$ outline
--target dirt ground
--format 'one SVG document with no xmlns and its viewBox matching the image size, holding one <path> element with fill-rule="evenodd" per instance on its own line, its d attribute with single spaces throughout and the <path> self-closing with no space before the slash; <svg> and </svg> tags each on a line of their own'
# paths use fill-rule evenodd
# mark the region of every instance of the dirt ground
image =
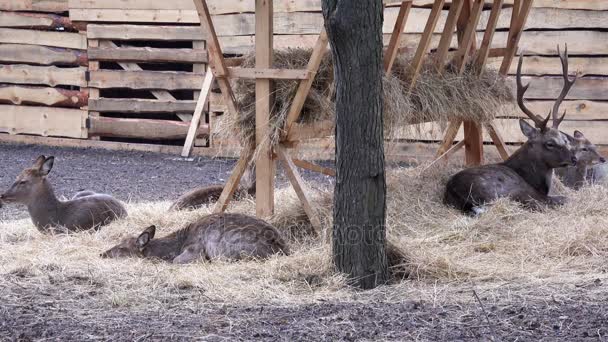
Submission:
<svg viewBox="0 0 608 342">
<path fill-rule="evenodd" d="M 1 271 L 4 286 L 0 287 L 0 340 L 55 340 L 59 341 L 80 340 L 201 340 L 210 341 L 233 340 L 333 340 L 503 341 L 608 341 L 608 282 L 604 279 L 597 279 L 571 286 L 518 287 L 512 284 L 504 284 L 491 290 L 471 284 L 455 284 L 452 290 L 457 294 L 451 299 L 440 303 L 414 296 L 395 295 L 388 286 L 378 291 L 362 292 L 352 291 L 352 299 L 339 301 L 319 301 L 302 304 L 233 304 L 205 299 L 205 294 L 191 289 L 177 289 L 179 300 L 200 303 L 186 309 L 177 302 L 163 302 L 148 308 L 113 307 L 101 304 L 97 297 L 103 294 L 92 279 L 81 277 L 27 281 L 28 274 Z M 173 156 L 147 153 L 73 149 L 61 149 L 32 146 L 0 145 L 0 152 L 3 168 L 0 172 L 0 190 L 5 189 L 23 167 L 29 166 L 38 155 L 55 155 L 56 161 L 51 177 L 57 194 L 68 197 L 77 191 L 86 189 L 113 194 L 121 200 L 137 202 L 173 199 L 192 187 L 225 181 L 235 161 L 203 158 L 184 160 Z M 23 207 L 7 206 L 0 210 L 0 221 L 28 217 Z M 330 178 L 304 172 L 304 177 L 316 184 L 331 184 Z M 278 184 L 285 184 L 285 178 L 281 175 Z"/>
</svg>

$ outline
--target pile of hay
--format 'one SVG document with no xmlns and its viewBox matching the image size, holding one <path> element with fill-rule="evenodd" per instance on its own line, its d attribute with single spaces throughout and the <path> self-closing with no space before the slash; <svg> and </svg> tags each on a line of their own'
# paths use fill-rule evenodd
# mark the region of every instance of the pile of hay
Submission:
<svg viewBox="0 0 608 342">
<path fill-rule="evenodd" d="M 512 94 L 503 77 L 494 70 L 486 69 L 480 78 L 476 69 L 469 66 L 462 75 L 458 75 L 449 64 L 441 75 L 433 64 L 432 55 L 427 58 L 413 89 L 408 89 L 411 82 L 410 64 L 411 56 L 398 56 L 394 64 L 392 74 L 383 77 L 383 85 L 385 136 L 391 140 L 398 128 L 409 125 L 432 121 L 438 122 L 442 125 L 455 118 L 484 122 L 491 120 L 506 106 L 512 104 Z M 255 139 L 255 81 L 241 79 L 236 81 L 235 93 L 240 111 L 240 116 L 224 115 L 216 124 L 214 134 L 227 137 L 238 136 L 243 144 L 252 143 Z M 325 53 L 308 97 L 304 105 L 299 122 L 306 123 L 335 118 L 333 97 L 335 86 L 333 75 L 333 64 L 331 54 Z M 277 80 L 275 84 L 270 122 L 271 135 L 270 140 L 273 145 L 278 143 L 292 101 L 298 87 L 298 80 Z M 312 53 L 310 49 L 291 48 L 284 50 L 277 50 L 274 54 L 274 67 L 282 69 L 305 69 Z M 248 54 L 244 59 L 242 66 L 248 68 L 256 66 L 254 54 Z"/>
<path fill-rule="evenodd" d="M 291 256 L 275 256 L 266 261 L 219 262 L 178 265 L 139 259 L 100 259 L 99 254 L 125 237 L 139 233 L 147 225 L 156 224 L 162 236 L 211 211 L 213 207 L 205 207 L 197 211 L 166 213 L 169 202 L 128 204 L 129 217 L 115 222 L 96 233 L 81 233 L 64 236 L 41 235 L 28 219 L 0 222 L 0 283 L 4 296 L 20 296 L 22 289 L 36 289 L 37 293 L 55 293 L 64 300 L 85 301 L 109 307 L 178 308 L 195 312 L 202 303 L 259 303 L 287 305 L 294 303 L 309 303 L 321 300 L 355 300 L 359 294 L 348 287 L 343 277 L 332 270 L 330 245 L 325 238 L 318 239 L 311 236 L 308 222 L 293 190 L 288 188 L 276 192 L 277 215 L 269 220 L 288 238 L 292 252 Z M 570 200 L 563 208 L 535 213 L 525 211 L 513 202 L 500 200 L 479 218 L 467 217 L 441 203 L 444 184 L 454 169 L 422 174 L 418 168 L 396 170 L 390 173 L 388 185 L 387 227 L 389 239 L 401 252 L 396 256 L 408 280 L 370 292 L 369 298 L 401 299 L 422 296 L 435 302 L 438 295 L 453 301 L 449 294 L 471 282 L 495 287 L 506 282 L 513 286 L 533 288 L 555 284 L 572 286 L 604 277 L 608 261 L 608 189 L 601 186 L 587 187 L 578 192 L 563 190 Z M 331 191 L 324 190 L 311 193 L 311 202 L 321 219 L 327 235 L 331 228 Z M 231 204 L 229 211 L 253 214 L 255 205 L 251 197 Z"/>
</svg>

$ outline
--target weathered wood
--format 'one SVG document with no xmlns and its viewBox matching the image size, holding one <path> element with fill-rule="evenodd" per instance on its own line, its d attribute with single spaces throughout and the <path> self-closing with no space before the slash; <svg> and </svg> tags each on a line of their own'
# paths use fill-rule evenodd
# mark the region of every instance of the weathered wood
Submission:
<svg viewBox="0 0 608 342">
<path fill-rule="evenodd" d="M 581 100 L 566 100 L 561 103 L 560 110 L 565 110 L 567 113 L 567 120 L 571 121 L 576 120 L 585 121 L 608 120 L 608 102 Z M 554 104 L 554 100 L 527 101 L 526 105 L 533 113 L 548 113 Z M 517 117 L 526 118 L 528 117 L 516 108 L 513 112 L 503 116 L 499 116 L 499 118 L 511 117 Z"/>
<path fill-rule="evenodd" d="M 45 29 L 48 30 L 62 29 L 69 30 L 77 30 L 77 26 L 70 21 L 68 17 L 61 16 L 54 14 L 31 13 L 9 12 L 0 12 L 0 27 L 19 28 Z"/>
<path fill-rule="evenodd" d="M 445 153 L 452 145 L 461 126 L 462 121 L 458 120 L 454 120 L 449 122 L 450 123 L 443 137 L 443 140 L 438 150 L 437 151 L 436 156 L 439 157 Z"/>
<path fill-rule="evenodd" d="M 234 78 L 259 79 L 275 79 L 298 80 L 296 79 L 304 80 L 310 78 L 310 72 L 306 70 L 288 69 L 277 69 L 257 68 L 252 68 L 228 67 L 229 77 Z"/>
<path fill-rule="evenodd" d="M 87 27 L 87 38 L 92 39 L 125 40 L 173 41 L 194 41 L 205 40 L 207 33 L 199 27 L 195 26 L 160 26 L 138 25 L 112 25 L 90 24 Z"/>
<path fill-rule="evenodd" d="M 558 57 L 526 56 L 523 61 L 522 70 L 522 75 L 533 75 L 537 76 L 548 75 L 561 75 L 562 70 L 560 61 Z M 595 75 L 608 75 L 608 57 L 589 57 L 569 57 L 569 67 L 572 72 L 577 72 L 580 76 Z M 496 58 L 488 60 L 488 66 L 495 69 L 499 68 L 501 64 L 501 59 Z M 512 75 L 516 74 L 517 63 L 512 63 L 508 73 Z"/>
<path fill-rule="evenodd" d="M 522 0 L 521 7 L 518 14 L 516 14 L 514 9 L 512 16 L 513 15 L 518 17 L 514 20 L 512 20 L 513 23 L 509 31 L 509 36 L 507 43 L 507 49 L 502 63 L 500 69 L 500 73 L 504 75 L 507 73 L 510 67 L 512 60 L 517 52 L 519 46 L 519 42 L 529 13 L 532 5 L 533 0 Z"/>
<path fill-rule="evenodd" d="M 331 120 L 326 120 L 322 121 L 319 121 L 307 124 L 295 123 L 292 126 L 290 132 L 286 137 L 286 141 L 296 142 L 302 140 L 323 138 L 334 134 L 335 121 Z"/>
<path fill-rule="evenodd" d="M 385 73 L 390 74 L 394 61 L 397 55 L 399 43 L 407 21 L 407 19 L 413 3 L 412 1 L 403 1 L 400 7 L 398 15 L 394 25 L 389 44 L 384 57 L 384 69 Z"/>
<path fill-rule="evenodd" d="M 42 65 L 88 66 L 88 59 L 86 51 L 47 47 L 35 45 L 7 44 L 0 44 L 0 63 L 24 63 Z"/>
<path fill-rule="evenodd" d="M 481 70 L 483 73 L 483 69 L 486 64 L 488 57 L 490 49 L 491 42 L 493 38 L 498 20 L 503 4 L 503 0 L 494 0 L 490 16 L 486 25 L 483 39 L 480 47 L 478 51 L 475 63 Z"/>
<path fill-rule="evenodd" d="M 73 49 L 86 50 L 87 48 L 86 36 L 79 33 L 43 31 L 20 29 L 0 28 L 0 43 L 25 44 L 69 48 Z"/>
<path fill-rule="evenodd" d="M 182 157 L 188 157 L 190 154 L 194 145 L 196 133 L 200 125 L 200 119 L 206 104 L 208 100 L 214 78 L 213 74 L 209 68 L 206 73 L 196 105 L 196 106 L 185 141 L 184 147 L 181 153 Z M 209 128 L 207 125 L 208 132 L 210 132 Z"/>
<path fill-rule="evenodd" d="M 410 89 L 414 86 L 420 69 L 429 51 L 429 46 L 441 12 L 445 0 L 437 0 L 434 4 L 425 27 L 424 32 L 421 37 L 418 47 L 409 67 L 410 69 L 411 80 L 409 85 Z"/>
<path fill-rule="evenodd" d="M 285 172 L 290 182 L 300 201 L 305 212 L 308 217 L 312 227 L 315 231 L 317 236 L 321 236 L 322 230 L 321 232 L 322 227 L 319 216 L 315 211 L 306 196 L 307 188 L 296 167 L 296 166 L 284 147 L 278 146 L 276 150 L 279 157 L 283 162 Z M 257 190 L 256 195 L 257 197 Z"/>
<path fill-rule="evenodd" d="M 293 162 L 296 166 L 312 171 L 326 175 L 335 177 L 336 174 L 334 169 L 321 166 L 308 161 L 297 159 L 292 159 Z"/>
<path fill-rule="evenodd" d="M 47 12 L 67 12 L 69 9 L 68 4 L 68 0 L 0 0 L 0 10 L 11 11 L 24 11 Z"/>
<path fill-rule="evenodd" d="M 492 122 L 485 125 L 488 134 L 492 140 L 499 154 L 503 160 L 507 160 L 510 156 L 506 145 L 501 135 L 493 122 Z"/>
<path fill-rule="evenodd" d="M 23 84 L 31 84 L 55 86 L 60 85 L 86 86 L 85 73 L 87 69 L 83 67 L 67 68 L 58 68 L 54 66 L 49 67 L 47 66 L 13 65 L 0 65 L 0 82 L 4 83 Z"/>
<path fill-rule="evenodd" d="M 196 105 L 196 101 L 190 100 L 161 100 L 139 99 L 125 99 L 102 98 L 98 99 L 90 99 L 88 105 L 90 110 L 101 112 L 130 113 L 175 113 L 194 112 Z"/>
<path fill-rule="evenodd" d="M 164 89 L 168 90 L 191 89 L 200 89 L 200 84 L 202 83 L 204 75 L 187 72 L 161 71 L 126 71 L 101 70 L 90 72 L 90 77 L 89 86 L 102 89 L 107 88 L 151 89 Z"/>
<path fill-rule="evenodd" d="M 477 123 L 470 121 L 464 121 L 463 124 L 464 133 L 465 149 L 465 162 L 467 166 L 475 166 L 483 164 L 483 140 L 481 127 Z"/>
<path fill-rule="evenodd" d="M 481 12 L 483 8 L 483 0 L 475 0 L 474 4 L 470 12 L 465 30 L 464 30 L 458 51 L 457 50 L 456 56 L 458 71 L 461 74 L 464 70 L 468 62 L 469 57 L 476 48 L 476 34 L 475 30 L 477 26 Z"/>
<path fill-rule="evenodd" d="M 247 146 L 242 149 L 238 160 L 231 174 L 224 187 L 223 191 L 214 208 L 214 213 L 220 213 L 225 211 L 234 193 L 238 186 L 247 166 L 252 158 L 254 150 L 254 146 Z"/>
<path fill-rule="evenodd" d="M 189 123 L 178 121 L 143 119 L 131 119 L 103 117 L 91 117 L 90 121 L 89 136 L 117 137 L 122 138 L 138 138 L 154 140 L 168 140 L 185 139 L 189 128 Z M 201 137 L 209 133 L 206 126 L 201 125 L 197 133 L 197 137 Z"/>
<path fill-rule="evenodd" d="M 78 138 L 86 138 L 86 125 L 87 112 L 83 110 L 46 107 L 0 105 L 0 132 L 6 132 L 12 134 L 32 134 L 46 136 L 54 136 Z"/>
<path fill-rule="evenodd" d="M 458 19 L 463 6 L 465 0 L 457 0 L 452 2 L 452 4 L 448 13 L 448 18 L 444 26 L 440 41 L 435 54 L 435 62 L 439 71 L 442 72 L 444 68 L 443 67 L 446 62 L 450 46 L 451 46 Z"/>
<path fill-rule="evenodd" d="M 209 60 L 206 51 L 195 50 L 191 49 L 171 49 L 143 47 L 131 47 L 127 48 L 89 48 L 88 53 L 90 60 L 105 61 L 137 62 L 158 63 L 205 63 Z"/>
<path fill-rule="evenodd" d="M 600 77 L 587 77 L 577 79 L 576 84 L 571 90 L 566 98 L 571 100 L 575 99 L 582 100 L 608 100 L 608 78 Z M 529 90 L 525 94 L 525 99 L 544 99 L 546 100 L 555 99 L 560 92 L 563 86 L 563 78 L 559 77 L 547 77 L 539 78 L 524 76 L 521 81 L 525 83 L 531 82 Z M 507 79 L 515 95 L 515 77 L 511 76 Z"/>
<path fill-rule="evenodd" d="M 0 87 L 0 103 L 22 104 L 35 105 L 43 105 L 59 107 L 64 107 L 79 108 L 87 104 L 88 94 L 87 90 L 70 90 L 59 88 L 37 87 L 29 86 L 4 85 Z"/>
<path fill-rule="evenodd" d="M 87 88 L 89 92 L 89 100 L 96 100 L 100 98 L 100 90 L 97 88 Z M 100 62 L 96 61 L 89 61 L 89 71 L 98 71 L 100 68 Z M 93 39 L 89 39 L 88 42 L 88 48 L 98 48 L 101 41 Z M 100 112 L 89 110 L 89 118 L 96 118 L 100 116 Z M 92 136 L 88 139 L 95 140 L 100 140 L 100 136 Z M 88 85 L 88 74 L 87 76 L 87 87 Z"/>
</svg>

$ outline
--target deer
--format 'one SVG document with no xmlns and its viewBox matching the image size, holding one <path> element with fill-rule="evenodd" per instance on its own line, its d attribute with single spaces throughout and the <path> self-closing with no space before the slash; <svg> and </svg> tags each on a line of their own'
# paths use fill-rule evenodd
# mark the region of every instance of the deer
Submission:
<svg viewBox="0 0 608 342">
<path fill-rule="evenodd" d="M 161 238 L 154 239 L 157 227 L 153 225 L 146 228 L 138 236 L 126 238 L 117 245 L 99 255 L 103 258 L 121 258 L 134 257 L 154 259 L 158 259 L 176 264 L 185 264 L 201 260 L 210 261 L 220 258 L 232 261 L 247 259 L 265 259 L 274 254 L 290 255 L 288 247 L 276 228 L 262 220 L 248 215 L 233 213 L 219 213 L 205 216 L 190 224 Z"/>
<path fill-rule="evenodd" d="M 606 170 L 605 159 L 598 151 L 598 147 L 587 139 L 582 132 L 575 130 L 573 135 L 575 142 L 573 148 L 578 161 L 576 166 L 555 169 L 556 175 L 562 180 L 563 184 L 570 188 L 578 190 L 586 184 L 598 183 L 605 178 Z"/>
<path fill-rule="evenodd" d="M 461 171 L 450 177 L 446 185 L 443 202 L 469 215 L 476 216 L 485 211 L 485 206 L 499 198 L 507 198 L 520 203 L 529 210 L 541 210 L 547 207 L 556 207 L 564 204 L 566 199 L 562 196 L 549 196 L 553 173 L 553 169 L 576 165 L 577 159 L 573 150 L 574 138 L 558 130 L 566 114 L 566 110 L 559 118 L 559 107 L 576 80 L 576 75 L 571 81 L 568 75 L 567 45 L 563 56 L 558 47 L 564 81 L 563 88 L 546 118 L 540 117 L 527 108 L 524 102 L 524 95 L 530 84 L 523 85 L 521 80 L 522 54 L 519 58 L 516 77 L 517 99 L 518 106 L 526 116 L 534 122 L 535 128 L 523 119 L 519 120 L 520 129 L 528 140 L 504 162 L 468 168 Z M 552 125 L 548 126 L 549 118 L 553 118 Z"/>
<path fill-rule="evenodd" d="M 201 208 L 205 205 L 215 202 L 219 199 L 224 188 L 224 184 L 217 184 L 196 188 L 182 195 L 170 206 L 169 211 L 190 210 Z M 244 174 L 241 179 L 241 182 L 234 194 L 234 198 L 237 200 L 244 198 L 248 195 L 255 196 L 256 191 L 255 184 L 255 166 L 251 166 L 246 169 Z"/>
<path fill-rule="evenodd" d="M 97 229 L 117 219 L 127 217 L 127 211 L 121 203 L 110 195 L 84 191 L 77 194 L 72 199 L 64 201 L 57 198 L 47 177 L 53 168 L 54 156 L 47 157 L 40 155 L 32 166 L 23 170 L 17 177 L 15 181 L 6 192 L 0 195 L 0 201 L 7 203 L 17 203 L 26 205 L 32 221 L 38 230 L 43 233 L 83 231 L 93 229 Z"/>
</svg>

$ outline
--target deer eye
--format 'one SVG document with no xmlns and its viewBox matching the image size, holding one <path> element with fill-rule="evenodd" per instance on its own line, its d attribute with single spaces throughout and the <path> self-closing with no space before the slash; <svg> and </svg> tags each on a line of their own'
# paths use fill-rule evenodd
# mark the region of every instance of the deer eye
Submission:
<svg viewBox="0 0 608 342">
<path fill-rule="evenodd" d="M 550 141 L 549 141 L 545 144 L 548 148 L 552 148 L 556 146 L 554 142 Z"/>
<path fill-rule="evenodd" d="M 22 180 L 18 182 L 20 183 L 18 184 L 23 185 L 25 184 L 29 181 L 23 180 Z"/>
<path fill-rule="evenodd" d="M 587 152 L 588 150 L 588 148 L 582 148 L 583 153 L 584 152 Z"/>
</svg>

